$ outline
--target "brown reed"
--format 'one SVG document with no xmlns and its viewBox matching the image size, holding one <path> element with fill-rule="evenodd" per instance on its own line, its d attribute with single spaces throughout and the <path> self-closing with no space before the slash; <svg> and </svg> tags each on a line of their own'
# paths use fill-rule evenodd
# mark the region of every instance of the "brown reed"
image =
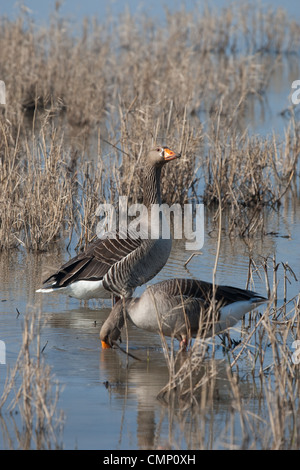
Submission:
<svg viewBox="0 0 300 470">
<path fill-rule="evenodd" d="M 102 25 L 95 19 L 85 20 L 75 35 L 73 25 L 59 15 L 59 3 L 46 28 L 37 27 L 25 11 L 14 22 L 2 17 L 0 35 L 1 56 L 0 61 L 1 77 L 6 81 L 7 105 L 2 110 L 0 122 L 0 231 L 1 249 L 23 246 L 31 250 L 46 250 L 59 237 L 77 235 L 78 246 L 84 246 L 95 234 L 95 209 L 100 202 L 116 202 L 118 194 L 127 195 L 135 201 L 141 199 L 140 158 L 155 143 L 166 143 L 182 152 L 184 158 L 166 171 L 162 180 L 163 201 L 184 203 L 194 199 L 204 202 L 209 210 L 214 211 L 219 187 L 223 205 L 230 207 L 230 233 L 241 236 L 252 236 L 261 225 L 261 211 L 264 206 L 278 207 L 296 176 L 299 151 L 298 129 L 293 118 L 283 140 L 276 135 L 268 137 L 250 136 L 246 129 L 248 111 L 256 101 L 263 108 L 271 76 L 284 54 L 299 52 L 299 25 L 289 20 L 282 10 L 263 9 L 246 3 L 225 8 L 222 14 L 207 8 L 201 13 L 195 6 L 195 11 L 167 12 L 167 27 L 142 15 L 136 17 L 127 13 L 118 26 L 111 17 Z M 277 55 L 272 62 L 269 53 Z"/>
</svg>

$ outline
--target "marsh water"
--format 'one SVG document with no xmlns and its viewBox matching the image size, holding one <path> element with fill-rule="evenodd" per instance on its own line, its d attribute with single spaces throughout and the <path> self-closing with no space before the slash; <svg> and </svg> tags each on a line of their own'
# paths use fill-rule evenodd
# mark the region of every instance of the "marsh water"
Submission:
<svg viewBox="0 0 300 470">
<path fill-rule="evenodd" d="M 59 393 L 56 409 L 63 412 L 64 417 L 58 443 L 65 449 L 168 449 L 227 448 L 229 439 L 226 427 L 235 405 L 227 391 L 225 367 L 227 360 L 220 338 L 216 338 L 214 356 L 219 368 L 218 394 L 214 398 L 213 413 L 203 417 L 200 426 L 196 408 L 188 414 L 176 406 L 156 399 L 159 393 L 169 380 L 169 371 L 160 337 L 137 329 L 129 324 L 129 350 L 142 361 L 129 358 L 118 349 L 102 350 L 98 331 L 110 312 L 110 301 L 90 301 L 86 303 L 60 295 L 41 295 L 34 292 L 40 286 L 44 269 L 49 266 L 58 267 L 75 254 L 75 246 L 68 246 L 63 239 L 51 252 L 35 254 L 22 250 L 0 253 L 0 340 L 6 344 L 5 358 L 0 365 L 0 396 L 10 372 L 13 368 L 21 346 L 25 315 L 35 311 L 41 315 L 42 325 L 39 344 L 45 364 L 50 365 L 54 383 L 58 383 Z M 288 263 L 295 273 L 297 280 L 291 276 L 288 285 L 288 299 L 297 296 L 299 292 L 300 268 L 300 191 L 299 182 L 287 193 L 278 209 L 264 208 L 264 233 L 253 240 L 251 253 L 258 265 L 264 257 L 275 256 L 277 263 Z M 287 120 L 282 111 L 288 108 L 291 82 L 299 77 L 295 76 L 295 59 L 282 61 L 270 87 L 266 108 L 259 104 L 250 109 L 247 122 L 253 133 L 270 134 L 275 131 L 283 134 Z M 152 282 L 173 277 L 188 277 L 211 281 L 216 257 L 217 235 L 212 229 L 211 213 L 205 210 L 205 238 L 201 253 L 193 257 L 185 268 L 184 264 L 190 256 L 183 241 L 175 241 L 168 263 Z M 241 239 L 228 237 L 225 230 L 222 235 L 215 282 L 245 288 L 247 283 L 249 262 L 249 246 Z M 0 449 L 18 448 L 18 435 L 23 429 L 20 413 L 10 411 L 9 402 L 0 416 Z M 242 387 L 244 396 L 251 397 L 247 403 L 251 412 L 258 413 L 260 402 L 253 390 L 253 381 L 248 380 L 247 358 L 241 357 L 240 369 L 244 371 Z M 277 273 L 279 304 L 284 298 L 283 266 L 279 265 Z M 262 294 L 266 292 L 265 278 L 254 274 L 254 289 Z M 233 417 L 235 446 L 239 447 L 240 423 Z M 240 322 L 230 335 L 238 341 L 241 337 L 242 327 Z M 203 363 L 209 362 L 211 351 L 209 347 Z M 138 296 L 145 287 L 140 287 L 136 292 Z"/>
<path fill-rule="evenodd" d="M 99 328 L 109 313 L 110 301 L 90 301 L 87 305 L 77 300 L 58 295 L 41 296 L 34 291 L 40 284 L 41 271 L 46 263 L 59 264 L 69 258 L 64 250 L 57 248 L 54 253 L 35 255 L 23 252 L 2 254 L 0 260 L 1 303 L 1 339 L 6 345 L 6 365 L 0 364 L 0 384 L 2 389 L 9 369 L 13 368 L 21 344 L 24 314 L 39 308 L 45 321 L 41 334 L 41 345 L 45 362 L 51 367 L 54 378 L 59 384 L 60 390 L 57 408 L 64 411 L 64 420 L 62 440 L 64 449 L 140 449 L 167 448 L 194 449 L 200 446 L 199 436 L 193 429 L 192 418 L 186 419 L 173 408 L 157 400 L 157 395 L 168 381 L 169 375 L 160 337 L 137 329 L 130 325 L 129 334 L 130 351 L 142 360 L 128 359 L 120 350 L 102 350 L 99 338 Z M 299 199 L 269 216 L 268 235 L 255 241 L 255 258 L 275 254 L 277 261 L 288 262 L 300 279 L 300 204 Z M 201 254 L 193 258 L 185 269 L 184 264 L 190 255 L 186 250 L 183 242 L 175 242 L 169 261 L 153 282 L 166 278 L 183 276 L 211 280 L 215 260 L 216 238 L 207 236 Z M 244 242 L 240 240 L 229 241 L 226 236 L 222 242 L 216 282 L 245 287 L 247 279 L 249 257 Z M 208 431 L 200 438 L 209 445 L 213 435 L 214 448 L 226 446 L 226 439 L 223 434 L 232 402 L 226 395 L 226 379 L 220 385 L 220 396 L 224 388 L 224 397 L 216 399 L 215 415 L 207 417 Z M 3 449 L 18 446 L 14 439 L 13 424 L 18 416 L 13 417 L 8 412 L 1 417 L 7 427 L 2 426 L 0 445 Z M 215 357 L 221 368 L 226 362 L 220 340 L 216 339 Z M 290 298 L 298 293 L 300 284 L 292 280 L 288 293 Z M 255 276 L 255 289 L 264 294 L 265 288 L 264 281 Z M 283 296 L 282 272 L 279 268 L 279 290 Z M 240 336 L 240 325 L 230 334 L 238 340 Z M 247 396 L 247 379 L 243 390 Z M 207 220 L 205 233 L 209 233 Z M 249 396 L 253 387 L 249 383 Z M 255 399 L 252 405 L 255 411 Z M 144 289 L 139 288 L 137 294 Z"/>
</svg>

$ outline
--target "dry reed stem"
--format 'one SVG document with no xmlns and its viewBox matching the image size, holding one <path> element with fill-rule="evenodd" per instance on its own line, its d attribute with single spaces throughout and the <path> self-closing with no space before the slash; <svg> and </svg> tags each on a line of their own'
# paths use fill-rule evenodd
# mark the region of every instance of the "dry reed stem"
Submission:
<svg viewBox="0 0 300 470">
<path fill-rule="evenodd" d="M 13 423 L 15 427 L 15 437 L 11 436 L 9 432 L 4 433 L 14 447 L 16 441 L 19 449 L 49 449 L 58 448 L 62 445 L 59 441 L 63 424 L 63 415 L 56 410 L 59 396 L 59 387 L 54 381 L 49 366 L 45 365 L 41 351 L 40 338 L 40 326 L 41 320 L 40 315 L 32 311 L 24 317 L 24 327 L 22 337 L 22 345 L 14 367 L 7 377 L 3 392 L 0 398 L 0 418 L 4 418 L 8 411 L 12 417 L 12 411 L 20 412 L 22 429 L 19 429 L 19 424 Z M 1 419 L 0 423 L 2 426 L 5 421 Z M 36 345 L 33 344 L 36 339 Z"/>
<path fill-rule="evenodd" d="M 37 28 L 25 13 L 13 22 L 2 19 L 0 38 L 2 76 L 6 78 L 7 104 L 0 118 L 0 184 L 1 250 L 21 246 L 36 251 L 50 248 L 52 243 L 66 234 L 77 238 L 78 248 L 85 246 L 94 237 L 97 220 L 95 210 L 100 202 L 116 202 L 119 195 L 129 195 L 133 201 L 142 200 L 142 191 L 139 183 L 140 157 L 155 143 L 166 143 L 181 151 L 184 157 L 165 171 L 162 180 L 162 199 L 169 204 L 187 202 L 192 198 L 203 201 L 213 210 L 221 195 L 223 207 L 231 207 L 229 233 L 251 239 L 263 225 L 261 214 L 263 206 L 277 207 L 296 178 L 299 150 L 299 130 L 293 115 L 282 142 L 274 135 L 269 138 L 249 137 L 244 119 L 248 108 L 256 101 L 263 106 L 271 75 L 280 59 L 280 54 L 299 53 L 299 25 L 289 20 L 282 10 L 267 10 L 245 3 L 234 7 L 229 5 L 221 14 L 208 9 L 167 13 L 167 27 L 144 16 L 133 17 L 127 12 L 118 26 L 112 20 L 100 25 L 95 19 L 83 21 L 81 32 L 74 36 L 72 26 L 59 13 L 59 7 L 53 14 L 46 29 Z M 270 52 L 277 54 L 278 60 L 270 60 Z"/>
<path fill-rule="evenodd" d="M 298 392 L 299 366 L 292 361 L 291 343 L 299 335 L 299 296 L 284 302 L 283 306 L 277 307 L 279 268 L 284 272 L 280 283 L 284 285 L 285 298 L 287 295 L 286 287 L 288 282 L 297 281 L 294 271 L 282 263 L 277 263 L 275 257 L 263 258 L 259 266 L 253 259 L 249 259 L 248 283 L 254 284 L 255 275 L 265 284 L 271 295 L 267 311 L 257 320 L 253 313 L 250 314 L 248 333 L 244 334 L 240 344 L 226 353 L 227 361 L 217 359 L 213 353 L 209 358 L 205 353 L 206 350 L 199 349 L 200 342 L 195 341 L 191 349 L 185 354 L 172 359 L 168 355 L 168 364 L 173 365 L 176 360 L 177 367 L 169 368 L 169 381 L 157 396 L 168 407 L 173 407 L 175 402 L 179 410 L 181 421 L 185 421 L 192 409 L 194 420 L 198 415 L 204 429 L 208 418 L 218 404 L 218 394 L 226 392 L 232 404 L 232 411 L 226 427 L 222 430 L 221 447 L 244 449 L 297 449 L 300 441 L 300 431 L 298 418 L 300 405 Z M 196 448 L 214 448 L 218 439 L 218 429 L 212 435 L 213 442 L 207 444 L 203 439 L 203 432 L 198 432 L 193 443 L 197 442 Z M 242 390 L 245 374 L 250 387 L 245 396 Z M 251 393 L 252 387 L 258 397 L 254 402 Z M 251 407 L 256 406 L 256 400 L 259 404 L 259 410 L 252 411 Z M 235 429 L 238 418 L 240 428 L 236 434 Z M 220 372 L 225 367 L 226 377 Z M 230 422 L 236 424 L 230 430 Z M 245 360 L 248 363 L 246 369 L 244 364 Z M 209 352 L 215 352 L 214 348 Z"/>
</svg>

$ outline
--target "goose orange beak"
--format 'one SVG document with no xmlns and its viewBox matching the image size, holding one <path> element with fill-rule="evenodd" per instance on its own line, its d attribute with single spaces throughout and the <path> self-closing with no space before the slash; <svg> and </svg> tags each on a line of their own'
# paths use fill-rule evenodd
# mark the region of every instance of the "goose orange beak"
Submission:
<svg viewBox="0 0 300 470">
<path fill-rule="evenodd" d="M 111 347 L 109 344 L 102 340 L 101 343 L 102 345 L 102 349 L 110 349 Z"/>
<path fill-rule="evenodd" d="M 164 148 L 164 160 L 169 161 L 178 158 L 180 158 L 181 154 L 173 152 L 173 151 L 168 148 Z"/>
</svg>

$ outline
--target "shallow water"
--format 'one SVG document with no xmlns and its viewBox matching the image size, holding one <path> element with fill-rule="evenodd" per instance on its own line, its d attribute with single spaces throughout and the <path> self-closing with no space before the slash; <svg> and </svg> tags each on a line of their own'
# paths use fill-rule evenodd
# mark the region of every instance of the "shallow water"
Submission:
<svg viewBox="0 0 300 470">
<path fill-rule="evenodd" d="M 183 449 L 196 448 L 200 445 L 191 431 L 191 420 L 184 421 L 180 413 L 176 413 L 176 407 L 171 409 L 157 400 L 158 393 L 168 381 L 168 370 L 160 337 L 129 326 L 129 350 L 143 361 L 128 359 L 120 350 L 102 350 L 99 339 L 99 329 L 109 312 L 109 301 L 91 301 L 87 304 L 59 295 L 41 295 L 34 292 L 40 283 L 41 273 L 45 266 L 63 262 L 69 255 L 57 253 L 36 255 L 21 253 L 2 254 L 0 258 L 0 275 L 1 291 L 0 314 L 1 322 L 0 339 L 6 343 L 6 365 L 0 364 L 0 393 L 9 369 L 13 367 L 21 344 L 25 313 L 38 308 L 46 322 L 41 334 L 41 345 L 45 362 L 51 366 L 54 377 L 62 387 L 57 408 L 64 411 L 65 418 L 62 441 L 65 449 L 148 449 L 171 446 Z M 277 233 L 257 240 L 255 244 L 255 259 L 275 253 L 278 261 L 288 262 L 300 280 L 300 254 L 299 250 L 300 228 L 300 203 L 293 206 L 282 207 L 277 215 L 269 215 L 268 232 Z M 211 280 L 215 260 L 216 238 L 207 236 L 201 255 L 194 257 L 185 269 L 183 265 L 191 254 L 185 251 L 183 242 L 175 242 L 169 262 L 152 282 L 171 277 L 190 277 Z M 217 282 L 246 287 L 248 268 L 248 253 L 244 242 L 236 239 L 231 243 L 225 235 L 222 241 L 217 273 Z M 221 434 L 231 407 L 224 381 L 220 386 L 218 404 L 213 417 L 213 431 Z M 9 444 L 6 431 L 0 437 L 0 449 L 17 446 L 14 438 Z M 292 280 L 288 293 L 288 298 L 298 294 L 300 284 Z M 265 294 L 264 280 L 255 277 L 255 290 Z M 223 354 L 218 338 L 215 357 L 222 368 Z M 4 418 L 10 434 L 14 435 L 8 412 L 4 412 Z M 252 393 L 252 385 L 246 382 L 243 386 L 245 395 Z M 283 292 L 282 271 L 279 267 L 279 291 Z M 210 429 L 202 437 L 209 447 Z M 240 325 L 231 335 L 240 339 Z M 144 289 L 139 287 L 137 295 Z"/>
<path fill-rule="evenodd" d="M 160 337 L 129 326 L 129 350 L 143 361 L 128 360 L 120 350 L 102 350 L 98 331 L 109 313 L 109 302 L 91 301 L 87 304 L 62 296 L 42 296 L 34 292 L 40 285 L 44 269 L 58 266 L 69 259 L 63 245 L 53 252 L 36 255 L 21 252 L 0 253 L 0 340 L 5 342 L 6 348 L 5 364 L 0 364 L 0 397 L 8 374 L 13 367 L 21 346 L 25 314 L 35 310 L 40 311 L 45 324 L 42 328 L 40 346 L 44 349 L 42 355 L 46 364 L 50 365 L 54 378 L 61 387 L 57 409 L 64 411 L 65 419 L 61 441 L 64 449 L 119 449 L 166 448 L 195 449 L 201 447 L 226 447 L 224 429 L 231 414 L 232 402 L 227 391 L 224 369 L 224 354 L 218 338 L 215 357 L 219 365 L 218 376 L 220 380 L 213 416 L 206 416 L 207 420 L 199 426 L 196 415 L 192 417 L 183 416 L 176 407 L 169 407 L 158 401 L 157 395 L 168 381 L 169 375 Z M 256 237 L 253 246 L 253 258 L 259 263 L 261 256 L 276 256 L 277 262 L 288 262 L 300 281 L 300 195 L 298 186 L 298 193 L 292 198 L 287 197 L 278 212 L 266 209 L 264 215 L 266 222 L 264 237 Z M 295 59 L 277 69 L 273 75 L 267 105 L 255 104 L 245 119 L 254 132 L 264 136 L 274 130 L 282 134 L 287 121 L 279 114 L 290 105 L 288 98 L 292 81 L 299 78 L 299 61 Z M 195 256 L 184 269 L 184 264 L 191 254 L 185 251 L 183 242 L 175 242 L 169 261 L 153 282 L 172 277 L 190 277 L 211 281 L 217 246 L 217 236 L 211 229 L 211 222 L 206 212 L 205 217 L 205 241 L 200 256 Z M 235 238 L 231 241 L 224 232 L 215 282 L 245 288 L 247 280 L 249 259 L 249 250 L 244 241 Z M 6 407 L 0 417 L 0 449 L 17 448 L 18 444 L 11 415 Z M 248 405 L 251 412 L 257 411 L 258 400 L 253 390 L 253 382 L 245 380 L 242 384 L 243 395 L 252 398 Z M 291 283 L 288 287 L 288 299 L 299 294 L 299 283 L 290 276 Z M 265 280 L 255 276 L 255 290 L 265 295 Z M 279 296 L 283 298 L 283 266 L 278 266 Z M 240 339 L 240 324 L 232 333 L 233 338 Z M 247 377 L 247 364 L 244 360 L 241 364 Z M 200 437 L 195 428 L 205 431 Z M 136 296 L 143 292 L 141 288 L 136 290 Z"/>
</svg>

